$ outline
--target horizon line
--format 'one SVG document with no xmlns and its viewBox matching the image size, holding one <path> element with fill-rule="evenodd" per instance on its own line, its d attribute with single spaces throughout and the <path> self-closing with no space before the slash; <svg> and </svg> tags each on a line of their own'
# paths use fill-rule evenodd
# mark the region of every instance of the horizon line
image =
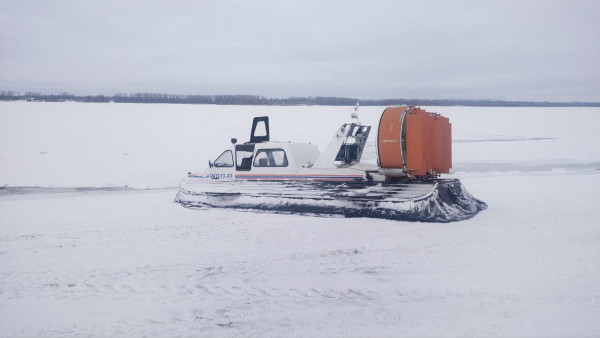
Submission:
<svg viewBox="0 0 600 338">
<path fill-rule="evenodd" d="M 122 103 L 161 103 L 184 104 L 225 104 L 248 105 L 293 105 L 304 104 L 308 105 L 318 103 L 325 105 L 348 105 L 363 104 L 369 106 L 406 103 L 406 104 L 437 105 L 474 105 L 478 103 L 484 103 L 488 105 L 494 104 L 524 106 L 575 106 L 600 107 L 600 102 L 596 101 L 541 101 L 494 99 L 435 99 L 407 98 L 364 99 L 340 96 L 304 96 L 270 97 L 253 94 L 174 94 L 155 92 L 116 93 L 112 95 L 97 94 L 77 95 L 64 91 L 57 94 L 53 93 L 49 94 L 30 90 L 23 93 L 11 90 L 1 90 L 0 95 L 0 101 L 11 101 L 30 98 L 42 101 L 55 101 L 104 102 L 108 99 Z M 193 99 L 205 99 L 213 102 L 197 102 Z M 236 99 L 236 102 L 223 102 Z"/>
</svg>

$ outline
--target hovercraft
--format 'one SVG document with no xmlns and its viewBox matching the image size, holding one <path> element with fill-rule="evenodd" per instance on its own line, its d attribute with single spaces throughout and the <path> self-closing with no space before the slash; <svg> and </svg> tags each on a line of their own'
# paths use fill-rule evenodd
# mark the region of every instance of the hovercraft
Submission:
<svg viewBox="0 0 600 338">
<path fill-rule="evenodd" d="M 380 118 L 377 135 L 377 165 L 359 162 L 372 127 L 357 123 L 345 123 L 338 129 L 330 143 L 321 153 L 315 144 L 270 141 L 269 120 L 266 116 L 254 117 L 249 141 L 241 144 L 233 137 L 230 148 L 223 151 L 203 172 L 189 172 L 187 178 L 181 182 L 175 201 L 188 208 L 226 208 L 265 212 L 378 218 L 407 221 L 436 222 L 450 222 L 469 219 L 488 206 L 469 194 L 458 179 L 441 179 L 440 174 L 448 174 L 452 165 L 451 152 L 451 125 L 448 118 L 412 106 L 386 107 Z"/>
</svg>

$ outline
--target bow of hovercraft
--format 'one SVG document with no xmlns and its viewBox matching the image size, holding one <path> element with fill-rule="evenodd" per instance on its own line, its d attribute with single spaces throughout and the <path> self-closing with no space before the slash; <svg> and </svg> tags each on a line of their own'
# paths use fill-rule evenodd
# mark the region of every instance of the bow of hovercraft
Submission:
<svg viewBox="0 0 600 338">
<path fill-rule="evenodd" d="M 400 106 L 385 109 L 380 119 L 377 135 L 378 165 L 359 162 L 372 127 L 356 123 L 345 123 L 337 130 L 329 144 L 322 153 L 314 144 L 270 141 L 268 117 L 257 117 L 253 120 L 250 141 L 238 145 L 236 138 L 203 172 L 189 172 L 187 178 L 183 180 L 175 201 L 186 207 L 195 208 L 227 208 L 266 212 L 378 218 L 409 221 L 436 222 L 451 222 L 470 218 L 487 207 L 485 203 L 471 196 L 457 179 L 439 179 L 441 174 L 449 173 L 451 166 L 451 126 L 447 118 L 414 107 Z"/>
</svg>

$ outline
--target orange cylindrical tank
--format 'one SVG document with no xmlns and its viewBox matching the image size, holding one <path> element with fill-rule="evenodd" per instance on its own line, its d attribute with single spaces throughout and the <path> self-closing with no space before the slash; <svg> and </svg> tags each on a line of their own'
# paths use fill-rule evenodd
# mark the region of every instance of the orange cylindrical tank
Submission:
<svg viewBox="0 0 600 338">
<path fill-rule="evenodd" d="M 385 169 L 402 169 L 412 176 L 418 177 L 443 173 L 448 173 L 452 165 L 451 138 L 451 126 L 449 119 L 438 114 L 427 113 L 424 109 L 402 106 L 385 109 L 380 120 L 377 146 L 380 166 Z"/>
</svg>

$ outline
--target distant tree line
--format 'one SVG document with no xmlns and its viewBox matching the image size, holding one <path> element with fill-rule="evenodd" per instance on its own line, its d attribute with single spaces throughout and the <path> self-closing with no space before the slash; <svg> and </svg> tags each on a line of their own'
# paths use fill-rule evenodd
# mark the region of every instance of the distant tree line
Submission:
<svg viewBox="0 0 600 338">
<path fill-rule="evenodd" d="M 393 99 L 363 99 L 339 97 L 326 97 L 320 96 L 277 98 L 271 98 L 255 95 L 193 95 L 150 93 L 119 93 L 112 96 L 94 95 L 80 96 L 64 92 L 57 94 L 45 94 L 29 91 L 22 94 L 14 91 L 0 91 L 0 101 L 23 101 L 56 102 L 73 101 L 77 102 L 154 103 L 179 104 L 205 104 L 228 105 L 315 105 L 338 106 L 351 106 L 359 102 L 363 106 L 391 106 L 405 104 L 419 106 L 489 106 L 512 107 L 600 107 L 600 102 L 546 102 L 524 101 L 482 100 L 417 99 L 407 99 L 403 98 Z"/>
</svg>

